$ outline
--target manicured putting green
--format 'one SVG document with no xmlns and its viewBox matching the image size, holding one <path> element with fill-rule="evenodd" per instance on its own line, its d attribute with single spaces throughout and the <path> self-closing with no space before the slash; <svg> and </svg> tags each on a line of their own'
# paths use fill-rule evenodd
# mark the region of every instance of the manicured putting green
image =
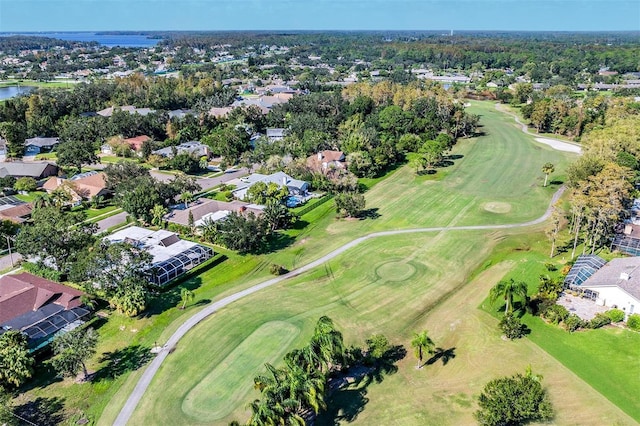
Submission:
<svg viewBox="0 0 640 426">
<path fill-rule="evenodd" d="M 244 340 L 220 363 L 213 368 L 206 377 L 190 390 L 183 402 L 182 407 L 183 413 L 201 420 L 206 419 L 212 421 L 227 417 L 236 407 L 238 401 L 245 401 L 247 395 L 252 388 L 251 381 L 246 376 L 246 372 L 253 371 L 256 375 L 262 372 L 264 363 L 277 363 L 282 357 L 291 343 L 300 332 L 299 328 L 290 323 L 279 321 L 272 321 L 263 324 Z"/>
<path fill-rule="evenodd" d="M 401 282 L 409 279 L 413 277 L 417 271 L 415 267 L 410 263 L 402 260 L 397 259 L 382 264 L 376 268 L 376 276 L 383 281 L 392 282 Z"/>
<path fill-rule="evenodd" d="M 492 213 L 503 214 L 507 213 L 511 211 L 511 204 L 503 202 L 488 202 L 483 205 L 483 206 L 485 210 Z"/>
</svg>

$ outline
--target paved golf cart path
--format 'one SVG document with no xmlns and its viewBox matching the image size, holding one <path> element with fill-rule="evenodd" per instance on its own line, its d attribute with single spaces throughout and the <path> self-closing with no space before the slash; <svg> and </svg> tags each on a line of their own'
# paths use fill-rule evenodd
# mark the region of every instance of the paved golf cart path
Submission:
<svg viewBox="0 0 640 426">
<path fill-rule="evenodd" d="M 494 230 L 524 227 L 540 224 L 550 217 L 554 205 L 559 199 L 565 190 L 563 185 L 553 196 L 545 213 L 539 218 L 522 223 L 495 225 L 479 225 L 444 227 L 437 227 L 406 229 L 376 232 L 357 238 L 314 261 L 281 276 L 268 280 L 226 297 L 206 307 L 189 318 L 176 330 L 145 370 L 114 423 L 118 426 L 126 425 L 156 373 L 166 358 L 176 346 L 181 338 L 199 323 L 219 310 L 240 299 L 291 278 L 295 277 L 319 266 L 335 258 L 345 252 L 368 240 L 376 238 L 404 234 L 450 231 L 479 230 Z"/>
<path fill-rule="evenodd" d="M 540 137 L 535 133 L 531 132 L 526 124 L 522 122 L 518 116 L 505 108 L 502 104 L 496 103 L 495 106 L 496 110 L 507 114 L 513 117 L 520 126 L 522 131 L 527 134 L 534 137 L 536 141 L 550 146 L 556 150 L 578 154 L 582 154 L 581 146 L 575 143 L 547 137 Z"/>
</svg>

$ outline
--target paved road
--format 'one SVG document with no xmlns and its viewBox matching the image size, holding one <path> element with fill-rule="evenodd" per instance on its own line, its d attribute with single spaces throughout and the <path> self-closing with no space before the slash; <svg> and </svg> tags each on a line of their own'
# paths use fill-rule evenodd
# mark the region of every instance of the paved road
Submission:
<svg viewBox="0 0 640 426">
<path fill-rule="evenodd" d="M 128 214 L 127 212 L 122 212 L 117 214 L 101 220 L 95 223 L 98 225 L 97 231 L 94 233 L 98 234 L 112 227 L 126 222 L 126 218 Z"/>
<path fill-rule="evenodd" d="M 249 173 L 249 170 L 245 168 L 229 171 L 219 176 L 214 177 L 210 178 L 206 177 L 202 178 L 197 178 L 196 181 L 202 188 L 202 190 L 206 190 L 214 187 L 222 183 L 228 182 L 228 181 L 245 176 Z M 172 180 L 174 177 L 174 175 L 151 170 L 150 173 L 154 178 L 162 182 L 166 182 Z"/>
<path fill-rule="evenodd" d="M 480 225 L 445 227 L 419 228 L 387 231 L 372 233 L 356 239 L 310 263 L 281 276 L 266 281 L 226 297 L 206 307 L 189 318 L 180 326 L 168 340 L 159 353 L 145 370 L 115 421 L 114 425 L 121 426 L 126 425 L 153 378 L 166 358 L 176 346 L 183 336 L 200 322 L 224 307 L 242 298 L 279 283 L 285 280 L 290 279 L 317 267 L 338 256 L 348 250 L 366 241 L 374 238 L 404 234 L 467 230 L 484 230 L 507 229 L 530 226 L 542 223 L 550 217 L 554 205 L 565 190 L 564 185 L 554 194 L 547 210 L 542 216 L 534 220 L 522 223 L 498 225 Z"/>
</svg>

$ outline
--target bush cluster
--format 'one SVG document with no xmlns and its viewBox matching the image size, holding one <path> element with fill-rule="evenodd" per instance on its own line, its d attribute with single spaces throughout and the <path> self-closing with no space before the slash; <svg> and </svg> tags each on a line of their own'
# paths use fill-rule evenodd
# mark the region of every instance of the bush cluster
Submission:
<svg viewBox="0 0 640 426">
<path fill-rule="evenodd" d="M 631 329 L 635 331 L 640 331 L 640 315 L 638 314 L 630 314 L 627 320 L 627 326 Z"/>
</svg>

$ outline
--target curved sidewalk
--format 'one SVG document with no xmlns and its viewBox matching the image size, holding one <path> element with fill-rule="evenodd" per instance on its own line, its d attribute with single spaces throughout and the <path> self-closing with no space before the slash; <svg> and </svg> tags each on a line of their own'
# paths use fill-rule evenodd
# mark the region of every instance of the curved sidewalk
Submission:
<svg viewBox="0 0 640 426">
<path fill-rule="evenodd" d="M 281 276 L 266 281 L 226 297 L 208 306 L 187 319 L 171 336 L 153 361 L 148 365 L 115 421 L 114 425 L 122 426 L 126 425 L 153 378 L 167 356 L 176 346 L 180 339 L 196 325 L 217 311 L 242 298 L 286 280 L 297 276 L 321 265 L 363 242 L 374 238 L 404 234 L 465 230 L 484 230 L 507 229 L 530 226 L 542 223 L 550 217 L 554 205 L 559 199 L 565 190 L 563 185 L 553 196 L 548 208 L 541 217 L 527 222 L 513 224 L 493 225 L 478 225 L 446 227 L 416 228 L 376 232 L 357 238 L 333 251 L 310 263 Z"/>
</svg>

